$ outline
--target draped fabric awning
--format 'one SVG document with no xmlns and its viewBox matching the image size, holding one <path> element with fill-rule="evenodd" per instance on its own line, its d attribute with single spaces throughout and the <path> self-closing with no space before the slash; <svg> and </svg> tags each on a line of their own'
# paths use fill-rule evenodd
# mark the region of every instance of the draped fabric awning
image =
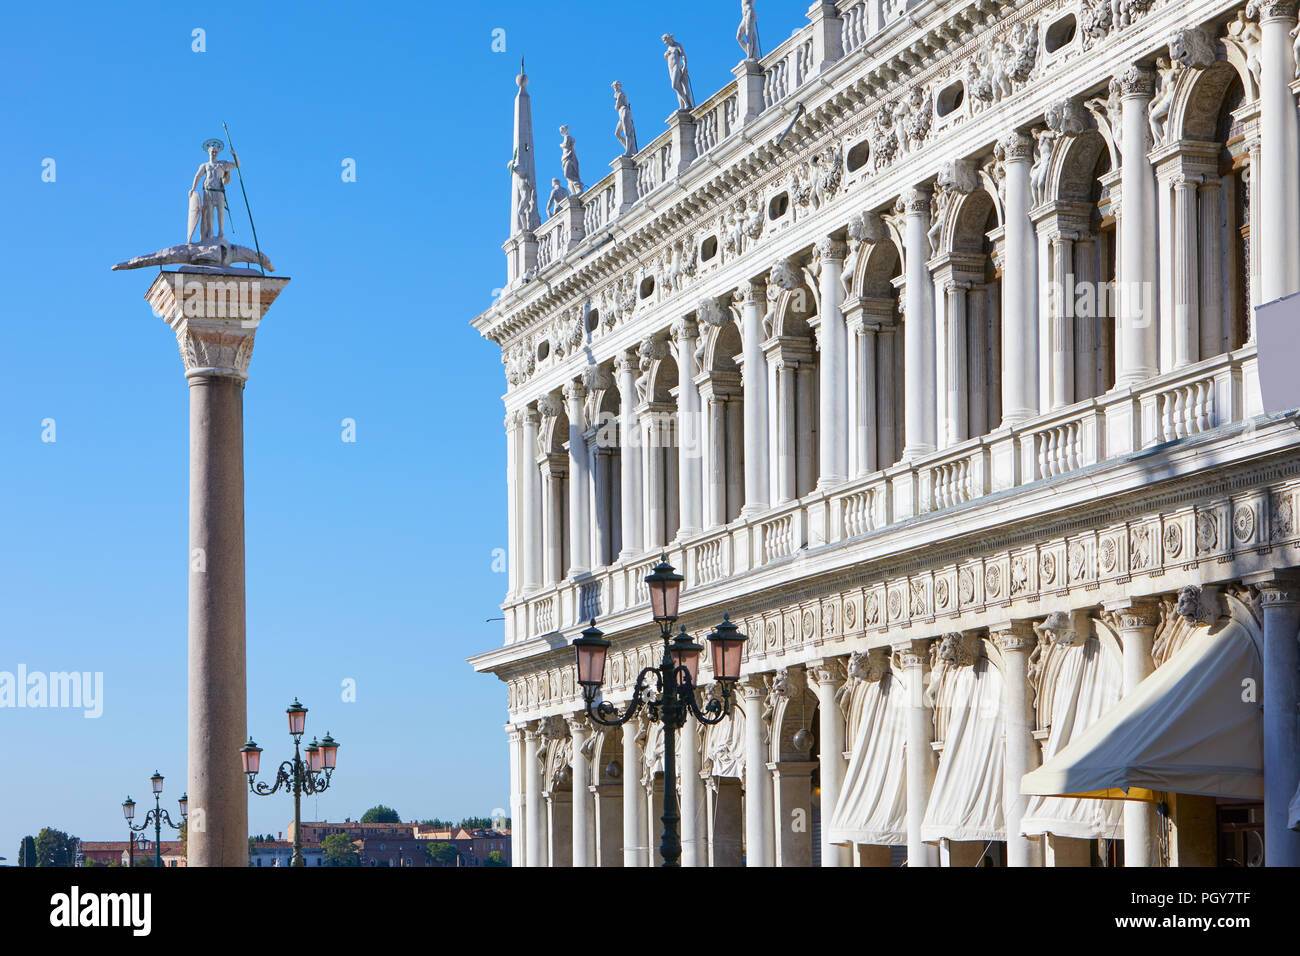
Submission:
<svg viewBox="0 0 1300 956">
<path fill-rule="evenodd" d="M 902 682 L 887 672 L 881 680 L 865 683 L 855 704 L 857 733 L 848 767 L 828 828 L 830 840 L 835 843 L 901 845 L 906 843 L 906 784 L 904 746 L 906 735 L 905 697 Z"/>
<path fill-rule="evenodd" d="M 1288 814 L 1288 828 L 1295 830 L 1300 831 L 1300 787 L 1297 791 L 1290 804 Z"/>
<path fill-rule="evenodd" d="M 1044 748 L 1044 760 L 1049 761 L 1114 707 L 1121 697 L 1123 682 L 1122 664 L 1094 638 L 1073 646 L 1051 648 L 1052 654 L 1060 655 L 1059 669 L 1049 665 L 1048 674 L 1053 677 L 1049 735 Z M 1030 797 L 1021 825 L 1022 834 L 1031 836 L 1048 833 L 1075 839 L 1119 838 L 1123 835 L 1121 806 L 1114 801 L 1087 798 L 1034 795 Z"/>
<path fill-rule="evenodd" d="M 1103 717 L 1041 767 L 1021 778 L 1023 794 L 1106 797 L 1113 799 L 1155 799 L 1154 792 L 1231 797 L 1263 798 L 1262 720 L 1258 689 L 1262 688 L 1262 666 L 1259 651 L 1249 631 L 1236 621 L 1223 621 L 1214 630 L 1198 631 L 1171 659 L 1144 680 Z"/>
<path fill-rule="evenodd" d="M 1001 713 L 1002 678 L 1000 671 L 986 659 L 981 659 L 973 665 L 958 667 L 944 680 L 935 706 L 946 710 L 947 723 L 943 750 L 922 825 L 922 840 L 932 843 L 946 838 L 955 841 L 1004 840 L 1006 827 L 1003 813 L 1004 735 Z"/>
</svg>

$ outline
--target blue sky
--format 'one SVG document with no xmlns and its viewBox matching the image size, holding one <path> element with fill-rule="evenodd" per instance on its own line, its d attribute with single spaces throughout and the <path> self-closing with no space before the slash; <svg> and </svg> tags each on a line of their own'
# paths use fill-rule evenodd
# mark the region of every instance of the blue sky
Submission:
<svg viewBox="0 0 1300 956">
<path fill-rule="evenodd" d="M 0 709 L 0 854 L 14 863 L 21 837 L 49 824 L 89 839 L 123 839 L 120 801 L 146 798 L 155 767 L 166 775 L 169 806 L 185 787 L 188 397 L 174 336 L 142 300 L 153 271 L 111 273 L 112 263 L 182 241 L 187 191 L 207 140 L 227 122 L 241 157 L 262 249 L 291 283 L 260 329 L 245 397 L 249 730 L 276 762 L 290 753 L 282 710 L 295 694 L 309 707 L 308 734 L 330 731 L 343 743 L 334 788 L 303 808 L 307 818 L 343 819 L 382 801 L 410 818 L 483 814 L 508 805 L 504 690 L 494 678 L 474 674 L 463 658 L 499 644 L 504 575 L 492 571 L 492 551 L 505 543 L 503 376 L 498 351 L 467 326 L 504 280 L 513 81 L 521 54 L 527 57 L 541 183 L 559 174 L 558 125 L 570 124 L 587 183 L 601 179 L 618 150 L 610 81 L 624 81 L 644 144 L 675 107 L 658 35 L 673 31 L 686 48 L 700 101 L 731 79 L 739 2 L 662 0 L 654 5 L 585 3 L 244 4 L 98 3 L 8 4 L 0 19 L 0 318 L 0 670 L 104 672 L 103 716 L 86 720 L 78 710 Z M 766 50 L 805 22 L 806 2 L 758 4 Z M 281 833 L 292 816 L 289 799 L 253 798 L 250 830 Z M 232 190 L 233 239 L 252 245 L 243 203 Z M 343 418 L 356 420 L 356 443 L 341 441 Z M 343 680 L 356 681 L 356 703 L 340 700 Z M 355 160 L 357 182 L 342 181 L 343 160 Z M 206 52 L 192 51 L 194 28 L 205 30 Z M 505 53 L 492 52 L 493 30 L 505 30 Z"/>
</svg>

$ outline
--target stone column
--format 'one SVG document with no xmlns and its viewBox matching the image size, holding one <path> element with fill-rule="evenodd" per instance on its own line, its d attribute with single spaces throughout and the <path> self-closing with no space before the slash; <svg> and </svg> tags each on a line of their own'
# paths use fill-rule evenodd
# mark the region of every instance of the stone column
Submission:
<svg viewBox="0 0 1300 956">
<path fill-rule="evenodd" d="M 518 726 L 507 724 L 506 729 L 508 740 L 510 775 L 510 799 L 509 804 L 511 824 L 511 860 L 513 866 L 525 866 L 523 776 L 523 757 L 524 731 Z"/>
<path fill-rule="evenodd" d="M 163 271 L 154 280 L 144 298 L 175 332 L 184 367 L 190 398 L 188 636 L 188 790 L 191 822 L 186 861 L 189 866 L 242 867 L 248 865 L 247 786 L 238 752 L 246 739 L 246 673 L 243 417 L 242 398 L 258 324 L 289 280 L 251 274 L 206 276 Z"/>
<path fill-rule="evenodd" d="M 1297 669 L 1300 665 L 1300 645 L 1296 642 L 1300 627 L 1300 577 L 1294 572 L 1282 572 L 1251 581 L 1259 585 L 1263 620 L 1264 642 L 1263 680 L 1265 800 L 1265 849 L 1267 866 L 1300 866 L 1300 834 L 1287 828 L 1288 808 L 1300 776 L 1300 730 L 1297 726 L 1297 701 L 1300 691 Z"/>
<path fill-rule="evenodd" d="M 1200 358 L 1210 358 L 1224 351 L 1223 309 L 1224 291 L 1222 282 L 1220 221 L 1221 181 L 1216 177 L 1207 177 L 1200 186 L 1198 194 L 1200 224 L 1198 245 L 1200 254 L 1199 285 Z"/>
<path fill-rule="evenodd" d="M 907 806 L 906 815 L 908 859 L 908 867 L 931 867 L 939 865 L 937 848 L 922 841 L 921 828 L 936 770 L 936 759 L 932 748 L 934 723 L 931 708 L 926 701 L 924 691 L 928 658 L 928 640 L 905 643 L 896 649 L 901 664 L 902 676 L 907 697 L 907 724 L 905 760 Z"/>
<path fill-rule="evenodd" d="M 703 527 L 702 514 L 704 499 L 702 484 L 704 444 L 704 433 L 700 391 L 696 379 L 695 351 L 699 338 L 698 324 L 692 319 L 681 319 L 672 326 L 671 337 L 676 347 L 679 385 L 676 435 L 677 443 L 679 523 L 677 537 L 681 539 L 697 534 Z"/>
<path fill-rule="evenodd" d="M 1050 239 L 1052 262 L 1052 278 L 1058 292 L 1052 301 L 1051 353 L 1051 407 L 1056 410 L 1072 403 L 1075 399 L 1075 345 L 1073 281 L 1074 265 L 1074 243 L 1072 235 L 1058 234 Z"/>
<path fill-rule="evenodd" d="M 572 740 L 572 867 L 594 866 L 596 862 L 592 842 L 594 832 L 591 815 L 591 762 L 584 752 L 591 737 L 591 727 L 585 716 L 579 715 L 567 718 Z"/>
<path fill-rule="evenodd" d="M 797 482 L 797 454 L 799 443 L 796 420 L 797 404 L 796 371 L 799 363 L 785 358 L 776 358 L 774 363 L 777 379 L 778 457 L 778 476 L 777 501 L 782 504 L 798 497 Z"/>
<path fill-rule="evenodd" d="M 1038 641 L 1030 621 L 1013 621 L 991 627 L 989 632 L 997 641 L 1002 651 L 1003 677 L 1002 712 L 1005 740 L 1003 809 L 1006 826 L 1008 866 L 1041 866 L 1041 848 L 1038 842 L 1020 833 L 1022 819 L 1027 808 L 1028 797 L 1021 793 L 1021 779 L 1038 765 L 1041 751 L 1033 737 L 1032 699 L 1028 692 L 1028 658 Z"/>
<path fill-rule="evenodd" d="M 821 866 L 826 867 L 844 867 L 850 865 L 849 847 L 832 844 L 829 839 L 831 818 L 838 800 L 846 768 L 844 757 L 846 725 L 837 695 L 845 680 L 845 669 L 841 660 L 829 659 L 812 665 L 808 673 L 812 678 L 812 688 L 819 700 L 819 755 L 821 810 Z"/>
<path fill-rule="evenodd" d="M 564 578 L 565 499 L 564 486 L 567 476 L 568 459 L 565 454 L 546 454 L 540 462 L 544 475 L 545 550 L 544 571 L 544 580 L 547 585 L 555 585 Z"/>
<path fill-rule="evenodd" d="M 642 470 L 639 425 L 636 407 L 638 403 L 635 384 L 638 363 L 634 354 L 622 354 L 616 360 L 617 385 L 620 396 L 620 424 L 621 458 L 620 462 L 621 482 L 622 539 L 620 559 L 627 560 L 642 553 Z"/>
<path fill-rule="evenodd" d="M 728 433 L 726 420 L 727 404 L 725 397 L 714 395 L 709 398 L 709 465 L 706 483 L 708 490 L 708 511 L 706 522 L 709 529 L 716 528 L 728 523 L 727 504 L 728 469 L 730 465 L 727 452 Z"/>
<path fill-rule="evenodd" d="M 648 853 L 644 847 L 646 828 L 645 805 L 640 781 L 641 749 L 638 737 L 640 730 L 640 724 L 634 720 L 623 725 L 623 827 L 624 867 L 640 867 L 649 865 Z"/>
<path fill-rule="evenodd" d="M 948 301 L 947 315 L 946 368 L 946 444 L 953 445 L 969 438 L 969 399 L 967 331 L 967 313 L 969 282 L 951 281 L 946 286 Z"/>
<path fill-rule="evenodd" d="M 522 516 L 520 533 L 523 553 L 523 563 L 522 583 L 525 592 L 538 589 L 541 585 L 542 547 L 543 542 L 541 514 L 542 493 L 540 468 L 537 462 L 540 416 L 535 408 L 531 407 L 523 412 L 523 446 L 520 452 L 522 479 L 520 492 L 522 500 Z"/>
<path fill-rule="evenodd" d="M 848 251 L 844 241 L 826 238 L 818 241 L 816 254 L 820 264 L 819 277 L 819 309 L 821 313 L 818 331 L 820 349 L 819 440 L 820 473 L 818 487 L 829 488 L 842 483 L 848 478 L 848 440 L 847 327 L 841 309 L 843 261 Z"/>
<path fill-rule="evenodd" d="M 740 687 L 744 701 L 745 725 L 745 821 L 746 867 L 768 867 L 774 865 L 774 850 L 775 834 L 772 813 L 773 800 L 771 775 L 768 769 L 767 746 L 764 737 L 765 725 L 761 717 L 766 689 L 760 676 L 752 675 L 742 680 Z"/>
<path fill-rule="evenodd" d="M 811 436 L 816 426 L 816 419 L 814 415 L 814 381 L 812 362 L 801 362 L 796 371 L 797 392 L 796 405 L 797 409 L 796 428 L 798 436 Z M 797 498 L 809 493 L 816 487 L 812 477 L 817 469 L 815 461 L 818 451 L 817 444 L 808 437 L 798 443 L 796 492 Z"/>
<path fill-rule="evenodd" d="M 989 385 L 987 359 L 988 351 L 987 318 L 985 306 L 987 295 L 984 285 L 973 285 L 966 295 L 968 345 L 970 361 L 969 366 L 968 437 L 981 437 L 989 431 L 988 412 L 988 389 Z"/>
<path fill-rule="evenodd" d="M 1122 215 L 1118 223 L 1121 282 L 1117 313 L 1118 385 L 1134 385 L 1156 374 L 1158 370 L 1156 296 L 1153 288 L 1156 281 L 1155 247 L 1157 230 L 1155 176 L 1147 152 L 1149 141 L 1148 111 L 1154 88 L 1154 72 L 1148 68 L 1134 65 L 1115 80 L 1121 95 L 1122 154 L 1121 175 Z"/>
<path fill-rule="evenodd" d="M 542 818 L 544 809 L 541 794 L 541 782 L 542 768 L 539 759 L 540 725 L 536 722 L 531 722 L 524 728 L 524 830 L 525 850 L 524 865 L 530 867 L 544 866 L 546 862 L 544 855 Z"/>
<path fill-rule="evenodd" d="M 661 419 L 661 408 L 657 405 L 648 405 L 641 408 L 642 457 L 645 472 L 644 479 L 644 505 L 645 525 L 643 543 L 647 550 L 659 549 L 668 543 L 664 540 L 665 516 L 667 509 L 667 490 L 663 433 Z"/>
<path fill-rule="evenodd" d="M 592 567 L 605 566 L 613 557 L 613 530 L 610 519 L 610 503 L 614 490 L 611 478 L 612 470 L 611 456 L 613 450 L 598 447 L 594 442 L 588 449 L 594 460 L 594 503 L 597 511 L 593 521 L 595 537 L 595 552 L 592 556 Z"/>
<path fill-rule="evenodd" d="M 575 577 L 588 571 L 592 566 L 590 550 L 591 536 L 591 522 L 589 510 L 591 498 L 591 464 L 585 434 L 584 406 L 587 390 L 579 383 L 571 382 L 564 388 L 569 424 L 569 576 Z"/>
<path fill-rule="evenodd" d="M 768 447 L 768 374 L 762 346 L 762 310 L 766 300 L 766 281 L 752 279 L 739 291 L 738 300 L 741 311 L 741 328 L 743 347 L 742 367 L 745 463 L 745 495 L 744 514 L 751 515 L 766 511 L 770 502 L 768 483 L 769 454 Z"/>
<path fill-rule="evenodd" d="M 1253 0 L 1251 5 L 1258 10 L 1261 34 L 1260 54 L 1260 133 L 1262 154 L 1258 185 L 1261 195 L 1261 248 L 1269 263 L 1261 270 L 1263 303 L 1300 291 L 1300 167 L 1296 163 L 1300 152 L 1296 100 L 1289 87 L 1296 75 L 1289 32 L 1297 24 L 1297 3 L 1293 0 Z"/>
<path fill-rule="evenodd" d="M 1148 598 L 1106 605 L 1107 612 L 1111 612 L 1122 642 L 1125 694 L 1132 692 L 1155 668 L 1152 653 L 1155 628 L 1159 620 L 1158 605 Z M 1155 842 L 1156 815 L 1154 805 L 1143 801 L 1125 801 L 1123 806 L 1125 867 L 1148 867 L 1156 865 Z"/>
<path fill-rule="evenodd" d="M 508 548 L 508 596 L 513 599 L 520 587 L 521 562 L 519 528 L 520 522 L 519 506 L 520 502 L 519 486 L 520 476 L 520 452 L 523 430 L 523 416 L 518 411 L 507 413 L 505 421 L 507 440 L 507 498 Z"/>
<path fill-rule="evenodd" d="M 692 867 L 705 865 L 705 846 L 702 825 L 704 821 L 704 805 L 703 782 L 700 776 L 699 725 L 694 716 L 688 714 L 684 726 L 679 730 L 677 738 L 680 749 L 680 804 L 682 856 L 680 865 Z"/>
<path fill-rule="evenodd" d="M 1094 308 L 1091 315 L 1075 317 L 1075 360 L 1074 375 L 1075 399 L 1080 400 L 1098 396 L 1103 390 L 1099 379 L 1098 353 L 1100 322 L 1097 314 L 1099 310 Z M 1098 283 L 1096 260 L 1098 244 L 1094 236 L 1085 234 L 1080 236 L 1074 243 L 1075 259 L 1075 275 L 1083 282 Z"/>
<path fill-rule="evenodd" d="M 905 220 L 905 270 L 906 280 L 904 292 L 905 415 L 904 458 L 912 459 L 935 450 L 937 425 L 936 408 L 936 370 L 933 287 L 927 263 L 929 252 L 928 231 L 930 227 L 931 198 L 928 189 L 912 189 L 900 198 Z"/>
<path fill-rule="evenodd" d="M 896 354 L 896 344 L 899 338 L 894 325 L 879 328 L 877 335 L 877 430 L 877 468 L 885 468 L 895 463 L 897 452 L 897 437 L 896 419 L 899 412 L 895 398 L 897 390 L 896 369 L 899 363 Z"/>
<path fill-rule="evenodd" d="M 1174 368 L 1182 368 L 1200 360 L 1199 299 L 1199 257 L 1198 246 L 1199 218 L 1197 212 L 1197 190 L 1200 177 L 1183 174 L 1173 178 L 1173 193 L 1175 230 L 1173 254 L 1174 308 Z"/>
<path fill-rule="evenodd" d="M 1001 315 L 1004 326 L 1002 340 L 1002 423 L 1004 427 L 1017 425 L 1038 414 L 1038 389 L 1037 258 L 1034 228 L 1029 217 L 1031 201 L 1030 170 L 1035 155 L 1032 137 L 1018 131 L 1006 135 L 999 144 L 1004 156 L 1005 184 L 1005 221 Z"/>
</svg>

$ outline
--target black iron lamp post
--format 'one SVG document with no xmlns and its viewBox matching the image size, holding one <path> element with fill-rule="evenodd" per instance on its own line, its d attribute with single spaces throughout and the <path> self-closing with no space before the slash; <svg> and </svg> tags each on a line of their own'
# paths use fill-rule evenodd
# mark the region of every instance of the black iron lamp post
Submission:
<svg viewBox="0 0 1300 956">
<path fill-rule="evenodd" d="M 672 633 L 678 614 L 682 578 L 664 558 L 645 579 L 649 590 L 653 620 L 660 625 L 664 651 L 659 667 L 645 667 L 637 677 L 630 702 L 621 714 L 611 702 L 598 701 L 609 643 L 593 622 L 574 642 L 578 682 L 582 688 L 588 716 L 597 724 L 616 727 L 628 722 L 643 706 L 651 720 L 662 723 L 664 730 L 664 762 L 663 833 L 660 850 L 664 867 L 680 866 L 681 846 L 679 830 L 680 817 L 676 789 L 675 735 L 691 713 L 703 724 L 718 724 L 730 714 L 732 689 L 739 676 L 745 636 L 726 614 L 722 623 L 706 637 L 711 649 L 713 676 L 721 688 L 722 699 L 712 698 L 702 709 L 696 704 L 695 693 L 702 647 L 691 639 L 683 626 L 675 638 Z"/>
<path fill-rule="evenodd" d="M 314 795 L 327 790 L 337 759 L 338 743 L 327 733 L 324 739 L 319 741 L 315 739 L 305 748 L 306 761 L 299 743 L 305 731 L 306 708 L 296 698 L 286 711 L 290 732 L 295 744 L 294 758 L 280 764 L 274 784 L 255 782 L 259 771 L 261 750 L 251 737 L 240 751 L 244 771 L 248 776 L 250 792 L 260 795 L 270 795 L 284 787 L 292 792 L 294 803 L 294 836 L 291 866 L 296 867 L 306 866 L 301 850 L 301 797 L 303 793 Z"/>
<path fill-rule="evenodd" d="M 177 824 L 172 822 L 167 811 L 161 808 L 160 803 L 164 780 L 163 775 L 156 771 L 151 778 L 152 791 L 155 798 L 155 808 L 148 811 L 141 825 L 133 825 L 135 802 L 128 796 L 122 805 L 124 816 L 129 828 L 132 832 L 129 838 L 129 866 L 134 866 L 134 833 L 146 830 L 152 822 L 155 832 L 155 867 L 161 867 L 161 827 L 164 822 L 173 829 L 179 830 L 188 817 L 188 802 L 186 793 L 177 801 L 182 824 Z"/>
</svg>

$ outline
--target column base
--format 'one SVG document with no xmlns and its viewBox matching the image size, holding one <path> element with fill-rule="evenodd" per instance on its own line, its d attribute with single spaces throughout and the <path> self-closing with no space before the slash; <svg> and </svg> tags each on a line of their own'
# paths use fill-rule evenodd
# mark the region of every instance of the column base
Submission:
<svg viewBox="0 0 1300 956">
<path fill-rule="evenodd" d="M 923 444 L 925 445 L 905 446 L 903 452 L 900 462 L 908 462 L 920 457 L 936 452 L 936 446 L 929 444 Z"/>
<path fill-rule="evenodd" d="M 766 503 L 751 505 L 747 504 L 742 507 L 740 517 L 750 519 L 764 514 L 770 510 L 771 506 Z"/>
<path fill-rule="evenodd" d="M 848 479 L 846 476 L 830 475 L 819 477 L 816 490 L 822 492 L 830 490 L 847 483 Z"/>
</svg>

